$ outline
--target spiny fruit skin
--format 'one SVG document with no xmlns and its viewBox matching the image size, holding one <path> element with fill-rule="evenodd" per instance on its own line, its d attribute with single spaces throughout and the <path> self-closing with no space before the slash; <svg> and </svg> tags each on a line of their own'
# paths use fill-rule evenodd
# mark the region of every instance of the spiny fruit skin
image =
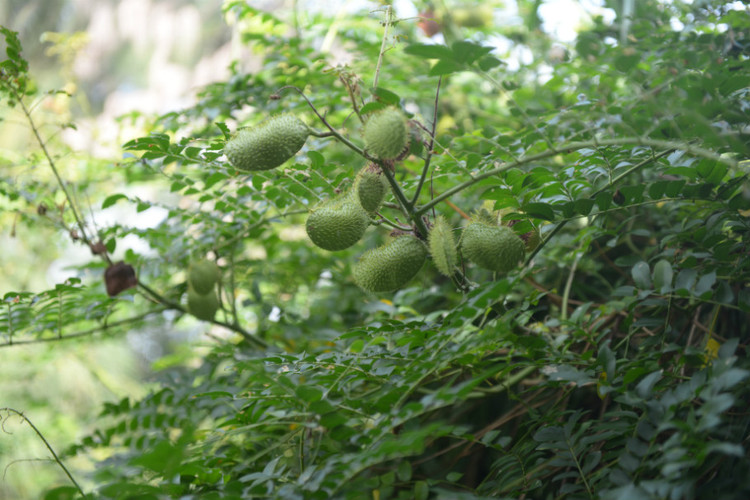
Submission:
<svg viewBox="0 0 750 500">
<path fill-rule="evenodd" d="M 197 292 L 202 295 L 208 294 L 215 286 L 219 281 L 221 277 L 221 273 L 219 268 L 215 262 L 203 259 L 191 263 L 188 270 L 188 284 Z"/>
<path fill-rule="evenodd" d="M 392 291 L 402 287 L 418 273 L 427 258 L 427 250 L 423 242 L 410 235 L 402 235 L 388 241 L 385 245 L 369 250 L 363 254 L 353 268 L 353 277 L 356 284 L 365 291 L 374 292 L 383 292 Z"/>
<path fill-rule="evenodd" d="M 369 117 L 364 126 L 364 130 L 363 134 L 365 142 L 365 150 L 383 160 L 388 160 L 393 159 L 399 156 L 408 144 L 409 140 L 409 133 L 405 116 L 400 110 L 393 108 L 389 108 L 374 113 Z"/>
<path fill-rule="evenodd" d="M 510 227 L 492 225 L 476 220 L 465 227 L 461 240 L 461 249 L 464 256 L 482 268 L 503 273 L 507 272 L 517 267 L 524 257 L 525 249 L 524 243 Z"/>
<path fill-rule="evenodd" d="M 440 273 L 446 276 L 452 276 L 454 272 L 454 268 L 457 262 L 457 250 L 455 240 L 450 226 L 443 216 L 438 216 L 428 235 L 428 247 L 434 263 Z"/>
<path fill-rule="evenodd" d="M 328 200 L 312 209 L 306 221 L 306 231 L 312 242 L 320 248 L 331 251 L 336 251 L 348 248 L 361 239 L 370 223 L 369 216 L 350 192 L 341 197 Z"/>
<path fill-rule="evenodd" d="M 190 286 L 188 286 L 188 311 L 194 316 L 199 319 L 207 321 L 212 321 L 219 307 L 219 303 L 216 294 L 213 290 L 206 294 L 200 294 Z"/>
<path fill-rule="evenodd" d="M 525 242 L 525 249 L 527 252 L 531 252 L 537 248 L 542 241 L 539 229 L 534 229 L 524 234 L 522 238 Z"/>
<path fill-rule="evenodd" d="M 238 169 L 249 171 L 259 171 L 272 169 L 282 164 L 294 156 L 304 145 L 310 132 L 309 128 L 298 118 L 289 114 L 281 114 L 270 118 L 260 124 L 253 127 L 240 129 L 225 145 L 224 151 L 231 164 Z"/>
<path fill-rule="evenodd" d="M 388 190 L 388 182 L 381 170 L 376 166 L 368 166 L 361 170 L 355 179 L 354 188 L 361 206 L 369 213 L 376 212 L 380 207 Z"/>
</svg>

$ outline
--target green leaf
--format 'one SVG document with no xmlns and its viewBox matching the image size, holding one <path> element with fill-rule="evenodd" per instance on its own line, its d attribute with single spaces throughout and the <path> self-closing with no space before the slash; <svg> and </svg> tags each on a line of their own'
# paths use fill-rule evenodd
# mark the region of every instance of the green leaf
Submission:
<svg viewBox="0 0 750 500">
<path fill-rule="evenodd" d="M 125 195 L 120 193 L 117 194 L 111 195 L 106 198 L 105 199 L 102 203 L 101 209 L 105 209 L 113 205 L 118 201 L 122 199 L 127 199 L 129 198 Z"/>
<path fill-rule="evenodd" d="M 527 215 L 531 217 L 549 221 L 553 221 L 555 217 L 553 208 L 549 204 L 543 203 L 533 202 L 522 205 L 522 209 Z"/>
<path fill-rule="evenodd" d="M 374 94 L 379 101 L 385 104 L 390 105 L 398 105 L 400 101 L 400 97 L 398 95 L 391 91 L 381 87 L 379 87 L 374 90 Z"/>
<path fill-rule="evenodd" d="M 367 115 L 367 114 L 389 107 L 386 103 L 378 101 L 373 101 L 366 103 L 360 110 L 361 115 Z"/>
<path fill-rule="evenodd" d="M 319 388 L 307 385 L 301 385 L 295 390 L 295 394 L 302 400 L 308 403 L 316 402 L 322 399 L 323 391 Z"/>
<path fill-rule="evenodd" d="M 666 192 L 667 186 L 669 185 L 669 181 L 658 181 L 651 184 L 648 188 L 648 194 L 651 199 L 657 200 L 662 198 Z"/>
<path fill-rule="evenodd" d="M 459 61 L 467 65 L 470 65 L 478 59 L 486 55 L 492 51 L 492 47 L 482 46 L 472 42 L 466 41 L 458 41 L 452 44 L 451 48 L 454 55 L 454 60 Z"/>
<path fill-rule="evenodd" d="M 637 287 L 644 290 L 651 289 L 651 279 L 649 266 L 645 261 L 641 261 L 632 266 L 631 274 L 635 283 Z"/>
<path fill-rule="evenodd" d="M 412 476 L 412 469 L 411 464 L 408 460 L 404 460 L 399 463 L 397 470 L 397 476 L 401 481 L 406 482 L 410 481 Z"/>
<path fill-rule="evenodd" d="M 657 262 L 654 266 L 652 275 L 654 287 L 656 290 L 663 294 L 669 293 L 672 289 L 671 287 L 673 276 L 673 272 L 671 264 L 667 261 L 662 259 Z"/>
<path fill-rule="evenodd" d="M 579 199 L 574 202 L 575 210 L 580 214 L 586 216 L 590 213 L 594 205 L 595 201 L 591 199 L 583 198 L 585 199 Z"/>
<path fill-rule="evenodd" d="M 227 175 L 221 172 L 215 172 L 209 176 L 205 181 L 204 185 L 205 189 L 209 189 L 217 183 L 222 181 L 228 179 Z"/>
<path fill-rule="evenodd" d="M 488 71 L 503 64 L 502 61 L 492 56 L 485 56 L 480 59 L 478 63 L 479 68 L 483 71 Z"/>
<path fill-rule="evenodd" d="M 717 276 L 715 270 L 701 276 L 697 282 L 693 291 L 696 296 L 701 297 L 710 293 L 711 289 L 714 285 L 716 281 Z"/>
<path fill-rule="evenodd" d="M 434 64 L 428 73 L 432 76 L 439 76 L 448 74 L 464 70 L 465 68 L 463 64 L 450 60 L 441 60 Z"/>
<path fill-rule="evenodd" d="M 454 59 L 454 52 L 446 46 L 441 45 L 413 44 L 406 47 L 403 51 L 407 54 L 416 56 L 427 59 L 445 59 L 450 60 Z"/>
<path fill-rule="evenodd" d="M 429 496 L 429 487 L 426 481 L 416 481 L 414 485 L 413 496 L 414 500 L 427 500 Z"/>
<path fill-rule="evenodd" d="M 78 489 L 72 486 L 60 486 L 47 491 L 44 497 L 44 500 L 73 500 L 80 499 L 81 497 Z"/>
<path fill-rule="evenodd" d="M 626 73 L 630 71 L 639 63 L 640 59 L 640 55 L 636 53 L 631 55 L 622 55 L 617 57 L 614 62 L 615 68 L 619 71 Z"/>
<path fill-rule="evenodd" d="M 689 292 L 693 289 L 694 284 L 697 277 L 697 270 L 688 268 L 680 270 L 675 281 L 674 289 L 677 291 L 682 290 Z"/>
<path fill-rule="evenodd" d="M 662 378 L 662 370 L 658 370 L 648 375 L 638 383 L 636 387 L 636 391 L 639 396 L 644 399 L 648 399 L 652 395 L 653 388 L 658 381 Z"/>
</svg>

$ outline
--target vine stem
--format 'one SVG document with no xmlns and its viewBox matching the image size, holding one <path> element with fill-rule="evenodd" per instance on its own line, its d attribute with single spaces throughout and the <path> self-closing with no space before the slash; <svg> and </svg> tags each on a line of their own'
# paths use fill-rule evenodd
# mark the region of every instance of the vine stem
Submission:
<svg viewBox="0 0 750 500">
<path fill-rule="evenodd" d="M 682 150 L 688 153 L 723 163 L 736 168 L 738 161 L 724 157 L 713 152 L 699 147 L 677 142 L 637 137 L 627 137 L 627 138 L 584 141 L 570 143 L 508 163 L 474 176 L 470 180 L 453 187 L 435 198 L 415 211 L 416 215 L 422 215 L 436 205 L 446 199 L 484 179 L 504 172 L 512 168 L 550 157 L 586 148 L 595 148 L 601 146 L 614 146 L 633 145 L 646 146 L 670 150 L 667 154 L 673 150 Z M 633 167 L 624 174 L 628 174 L 637 168 Z M 622 175 L 613 181 L 613 183 L 620 179 Z"/>
<path fill-rule="evenodd" d="M 79 492 L 82 498 L 87 498 L 81 487 L 69 471 L 62 462 L 42 433 L 39 430 L 24 413 L 13 408 L 6 407 L 0 408 L 0 412 L 4 412 L 13 413 L 17 415 L 28 424 L 42 441 L 48 450 L 52 455 L 55 461 L 61 468 Z"/>
</svg>

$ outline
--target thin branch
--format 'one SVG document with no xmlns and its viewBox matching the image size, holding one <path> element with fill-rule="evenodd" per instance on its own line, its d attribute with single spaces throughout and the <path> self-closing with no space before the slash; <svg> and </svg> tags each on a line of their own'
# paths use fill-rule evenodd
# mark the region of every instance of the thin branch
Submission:
<svg viewBox="0 0 750 500">
<path fill-rule="evenodd" d="M 362 149 L 355 145 L 335 129 L 317 109 L 300 88 L 290 85 L 279 88 L 275 93 L 277 95 L 286 90 L 293 90 L 303 97 L 313 111 L 319 119 L 329 130 L 331 134 L 323 133 L 323 134 L 311 131 L 311 135 L 318 137 L 327 137 L 332 136 L 363 157 L 371 161 L 375 161 L 376 159 L 368 154 Z"/>
<path fill-rule="evenodd" d="M 93 328 L 57 337 L 51 337 L 17 341 L 17 340 L 10 342 L 0 344 L 0 348 L 24 344 L 33 344 L 40 343 L 55 342 L 88 336 L 113 328 L 142 320 L 151 315 L 163 312 L 167 308 L 161 308 L 146 312 L 142 314 L 109 323 Z"/>
<path fill-rule="evenodd" d="M 264 349 L 268 348 L 268 344 L 263 340 L 247 331 L 238 324 L 213 319 L 209 322 L 226 328 L 239 334 L 249 342 L 260 348 Z M 137 286 L 145 291 L 152 299 L 170 309 L 174 309 L 186 314 L 191 314 L 183 306 L 164 297 L 140 281 Z"/>
<path fill-rule="evenodd" d="M 429 131 L 430 137 L 428 148 L 422 172 L 410 204 L 411 208 L 415 206 L 419 198 L 421 190 L 426 179 L 428 173 L 433 152 L 436 131 L 438 110 L 439 97 L 442 78 L 441 76 L 438 81 L 434 105 L 433 117 L 431 130 Z"/>
<path fill-rule="evenodd" d="M 383 56 L 385 52 L 389 29 L 392 22 L 392 14 L 391 5 L 386 6 L 385 14 L 384 31 L 381 44 L 381 48 L 379 53 L 378 60 L 376 66 L 374 78 L 373 83 L 373 89 L 376 89 L 378 85 L 379 76 L 383 60 Z"/>
<path fill-rule="evenodd" d="M 428 203 L 416 210 L 416 214 L 421 215 L 425 213 L 440 202 L 484 179 L 501 173 L 513 168 L 547 158 L 585 148 L 595 148 L 599 146 L 616 145 L 634 145 L 647 146 L 671 150 L 682 150 L 688 153 L 726 164 L 732 167 L 737 167 L 737 160 L 727 158 L 708 150 L 683 143 L 637 137 L 627 137 L 629 138 L 597 140 L 568 143 L 546 151 L 529 156 L 476 175 L 470 180 L 460 184 L 446 191 Z M 619 176 L 613 182 L 618 180 L 623 176 Z M 629 174 L 635 167 L 627 172 Z"/>
<path fill-rule="evenodd" d="M 72 197 L 67 189 L 63 180 L 61 177 L 54 161 L 46 146 L 45 142 L 42 138 L 29 110 L 21 97 L 13 86 L 9 86 L 15 98 L 18 102 L 41 149 L 57 181 L 67 200 L 81 233 L 81 238 L 89 247 L 91 243 L 86 233 L 85 226 Z"/>
<path fill-rule="evenodd" d="M 379 222 L 385 224 L 399 230 L 406 231 L 410 231 L 411 229 L 410 227 L 406 227 L 401 225 L 396 222 L 390 220 L 390 219 L 383 215 L 379 212 L 377 212 L 377 214 L 382 220 Z"/>
<path fill-rule="evenodd" d="M 513 96 L 508 93 L 502 85 L 485 71 L 479 71 L 478 74 L 493 85 L 509 99 L 509 101 L 515 105 L 528 125 L 532 127 L 536 133 L 540 135 L 545 141 L 549 147 L 554 148 L 554 145 L 550 139 L 544 134 L 542 132 L 526 112 L 515 99 Z"/>
<path fill-rule="evenodd" d="M 4 411 L 9 413 L 13 413 L 17 415 L 31 427 L 44 444 L 53 457 L 55 462 L 59 465 L 76 488 L 80 494 L 82 498 L 86 499 L 86 495 L 78 483 L 73 477 L 57 455 L 54 450 L 46 439 L 36 426 L 23 414 L 25 413 L 12 408 L 7 407 L 3 408 L 0 408 L 0 412 Z"/>
<path fill-rule="evenodd" d="M 668 149 L 641 161 L 613 179 L 605 186 L 594 192 L 588 199 L 593 199 L 599 194 L 605 190 L 611 188 L 628 175 L 665 156 L 672 153 L 675 149 Z M 543 241 L 534 249 L 526 259 L 527 264 L 531 261 L 553 236 L 554 236 L 572 219 L 568 219 L 559 222 L 552 231 L 550 231 Z"/>
</svg>

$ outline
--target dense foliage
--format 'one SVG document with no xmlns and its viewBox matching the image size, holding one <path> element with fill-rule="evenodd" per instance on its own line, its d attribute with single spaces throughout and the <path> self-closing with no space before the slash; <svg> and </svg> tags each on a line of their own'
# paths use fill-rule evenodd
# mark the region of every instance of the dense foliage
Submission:
<svg viewBox="0 0 750 500">
<path fill-rule="evenodd" d="M 105 499 L 146 498 L 451 498 L 746 499 L 750 494 L 750 370 L 750 183 L 747 178 L 750 130 L 750 18 L 747 11 L 719 2 L 638 2 L 626 34 L 600 20 L 579 35 L 574 47 L 563 49 L 540 31 L 534 10 L 522 25 L 504 28 L 509 41 L 536 54 L 532 61 L 513 70 L 492 46 L 493 25 L 466 28 L 449 16 L 440 17 L 446 44 L 435 44 L 410 20 L 395 20 L 387 9 L 343 24 L 338 43 L 354 56 L 349 65 L 330 66 L 316 47 L 318 32 L 290 31 L 283 20 L 233 0 L 223 7 L 246 43 L 264 58 L 259 71 L 245 74 L 236 66 L 230 80 L 203 88 L 196 106 L 150 120 L 150 134 L 124 143 L 124 160 L 102 166 L 100 176 L 120 176 L 132 185 L 161 187 L 156 196 L 141 196 L 134 190 L 89 193 L 102 209 L 126 203 L 141 211 L 159 207 L 167 215 L 150 229 L 113 223 L 94 232 L 67 178 L 42 183 L 23 168 L 43 161 L 54 169 L 59 155 L 47 149 L 32 152 L 0 177 L 2 203 L 22 203 L 22 224 L 52 224 L 91 249 L 96 280 L 70 280 L 42 293 L 8 292 L 0 310 L 0 339 L 9 345 L 190 321 L 185 274 L 191 263 L 208 257 L 221 266 L 220 311 L 204 318 L 209 342 L 160 374 L 159 387 L 143 399 L 126 398 L 103 407 L 97 431 L 60 454 L 59 464 L 76 454 L 99 457 L 87 496 Z M 516 269 L 502 275 L 461 260 L 454 276 L 446 278 L 430 262 L 400 291 L 372 295 L 353 283 L 352 270 L 362 252 L 382 244 L 394 228 L 424 239 L 437 216 L 444 216 L 458 239 L 469 218 L 483 207 L 525 238 L 539 229 L 543 240 Z M 392 189 L 362 240 L 350 248 L 330 253 L 313 245 L 303 229 L 310 207 L 347 191 L 368 160 L 382 166 Z M 238 172 L 222 154 L 234 131 L 282 112 L 298 116 L 314 131 L 299 154 L 278 169 Z M 365 156 L 361 119 L 389 105 L 405 110 L 411 121 L 411 154 L 392 163 Z M 36 133 L 32 103 L 39 94 L 14 32 L 3 27 L 8 58 L 0 63 L 0 89 L 5 105 L 22 111 Z M 138 285 L 109 297 L 102 278 L 120 241 L 133 234 L 148 243 L 148 252 L 127 251 L 122 259 L 137 272 Z M 75 498 L 78 484 L 50 489 L 47 499 Z"/>
</svg>

